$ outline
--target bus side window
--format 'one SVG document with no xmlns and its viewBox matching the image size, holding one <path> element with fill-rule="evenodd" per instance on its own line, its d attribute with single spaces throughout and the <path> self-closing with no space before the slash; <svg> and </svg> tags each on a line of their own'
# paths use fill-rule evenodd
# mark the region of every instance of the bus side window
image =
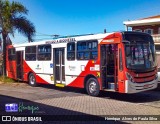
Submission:
<svg viewBox="0 0 160 124">
<path fill-rule="evenodd" d="M 67 43 L 67 60 L 75 60 L 75 43 L 73 42 L 71 43 Z"/>
<path fill-rule="evenodd" d="M 8 60 L 11 61 L 16 60 L 15 48 L 12 48 L 8 49 Z"/>
<path fill-rule="evenodd" d="M 38 58 L 37 56 L 38 60 L 43 60 L 47 61 L 51 60 L 51 45 L 39 45 L 38 48 Z"/>
<path fill-rule="evenodd" d="M 29 46 L 25 47 L 25 60 L 28 61 L 36 61 L 36 46 Z"/>
<path fill-rule="evenodd" d="M 97 59 L 98 55 L 97 51 L 98 53 L 98 41 L 96 40 L 89 40 L 87 41 L 81 41 L 77 42 L 77 59 L 80 60 L 93 60 Z"/>
<path fill-rule="evenodd" d="M 123 69 L 122 54 L 122 50 L 120 48 L 119 51 L 119 70 L 122 71 Z"/>
</svg>

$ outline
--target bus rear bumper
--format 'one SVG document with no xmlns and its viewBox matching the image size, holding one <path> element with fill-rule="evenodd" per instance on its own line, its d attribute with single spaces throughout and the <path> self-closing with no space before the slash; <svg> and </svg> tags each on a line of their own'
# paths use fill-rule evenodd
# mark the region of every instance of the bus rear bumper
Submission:
<svg viewBox="0 0 160 124">
<path fill-rule="evenodd" d="M 126 80 L 125 83 L 125 93 L 136 93 L 144 91 L 151 90 L 157 88 L 158 84 L 158 80 L 157 79 L 150 82 L 140 83 L 134 83 L 129 80 Z"/>
</svg>

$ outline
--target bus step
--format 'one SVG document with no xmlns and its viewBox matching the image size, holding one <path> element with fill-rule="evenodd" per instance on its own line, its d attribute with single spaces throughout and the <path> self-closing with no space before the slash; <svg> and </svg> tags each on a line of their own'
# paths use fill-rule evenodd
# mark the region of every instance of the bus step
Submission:
<svg viewBox="0 0 160 124">
<path fill-rule="evenodd" d="M 103 89 L 104 91 L 108 91 L 115 92 L 115 90 L 113 89 Z"/>
<path fill-rule="evenodd" d="M 55 86 L 60 87 L 64 87 L 66 85 L 59 83 L 61 84 L 57 83 L 56 82 Z"/>
<path fill-rule="evenodd" d="M 115 87 L 115 84 L 113 83 L 108 82 L 108 89 L 113 89 L 114 91 Z"/>
<path fill-rule="evenodd" d="M 17 81 L 23 81 L 23 79 L 19 78 L 17 78 Z"/>
</svg>

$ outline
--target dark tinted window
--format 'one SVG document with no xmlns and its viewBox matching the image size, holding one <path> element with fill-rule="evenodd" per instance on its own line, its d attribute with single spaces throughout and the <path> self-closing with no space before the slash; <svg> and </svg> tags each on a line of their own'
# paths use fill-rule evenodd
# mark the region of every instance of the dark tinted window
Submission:
<svg viewBox="0 0 160 124">
<path fill-rule="evenodd" d="M 38 46 L 38 57 L 37 55 L 38 60 L 47 60 L 45 61 L 50 60 L 51 60 L 51 45 L 42 45 Z"/>
<path fill-rule="evenodd" d="M 25 60 L 28 61 L 35 61 L 36 59 L 36 46 L 27 46 L 25 49 Z"/>
<path fill-rule="evenodd" d="M 126 61 L 126 65 L 128 69 L 136 69 L 137 71 L 146 70 L 144 69 L 148 70 L 155 67 L 156 66 L 155 55 L 154 43 L 152 38 L 151 35 L 143 33 L 133 32 L 124 32 L 124 40 L 126 41 L 123 41 L 125 46 Z"/>
<path fill-rule="evenodd" d="M 123 70 L 123 66 L 122 55 L 122 51 L 123 50 L 119 49 L 119 70 L 122 71 Z"/>
<path fill-rule="evenodd" d="M 153 43 L 153 39 L 152 38 L 149 34 L 139 33 L 128 32 L 124 33 L 123 37 L 124 35 L 124 40 L 131 41 L 129 42 L 140 41 Z"/>
<path fill-rule="evenodd" d="M 16 60 L 15 48 L 10 48 L 12 49 L 8 49 L 8 60 L 11 61 Z"/>
<path fill-rule="evenodd" d="M 77 59 L 80 60 L 86 60 L 93 59 L 97 59 L 98 53 L 97 55 L 98 47 L 98 41 L 96 40 L 91 40 L 89 41 L 81 41 L 77 42 Z"/>
<path fill-rule="evenodd" d="M 160 43 L 159 45 L 155 45 L 156 52 L 160 52 Z"/>
<path fill-rule="evenodd" d="M 68 43 L 67 46 L 67 59 L 70 60 L 75 60 L 75 43 L 74 42 L 72 43 Z"/>
</svg>

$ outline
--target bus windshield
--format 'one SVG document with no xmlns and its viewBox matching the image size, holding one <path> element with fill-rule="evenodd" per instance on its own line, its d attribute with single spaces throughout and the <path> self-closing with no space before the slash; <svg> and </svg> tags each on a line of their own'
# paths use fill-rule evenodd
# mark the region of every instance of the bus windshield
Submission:
<svg viewBox="0 0 160 124">
<path fill-rule="evenodd" d="M 126 65 L 128 69 L 141 70 L 151 69 L 155 67 L 156 66 L 155 59 L 155 51 L 154 44 L 152 40 L 149 41 L 148 35 L 138 35 L 141 37 L 139 37 L 134 34 L 135 35 L 134 37 L 126 38 L 124 43 L 125 49 Z"/>
</svg>

